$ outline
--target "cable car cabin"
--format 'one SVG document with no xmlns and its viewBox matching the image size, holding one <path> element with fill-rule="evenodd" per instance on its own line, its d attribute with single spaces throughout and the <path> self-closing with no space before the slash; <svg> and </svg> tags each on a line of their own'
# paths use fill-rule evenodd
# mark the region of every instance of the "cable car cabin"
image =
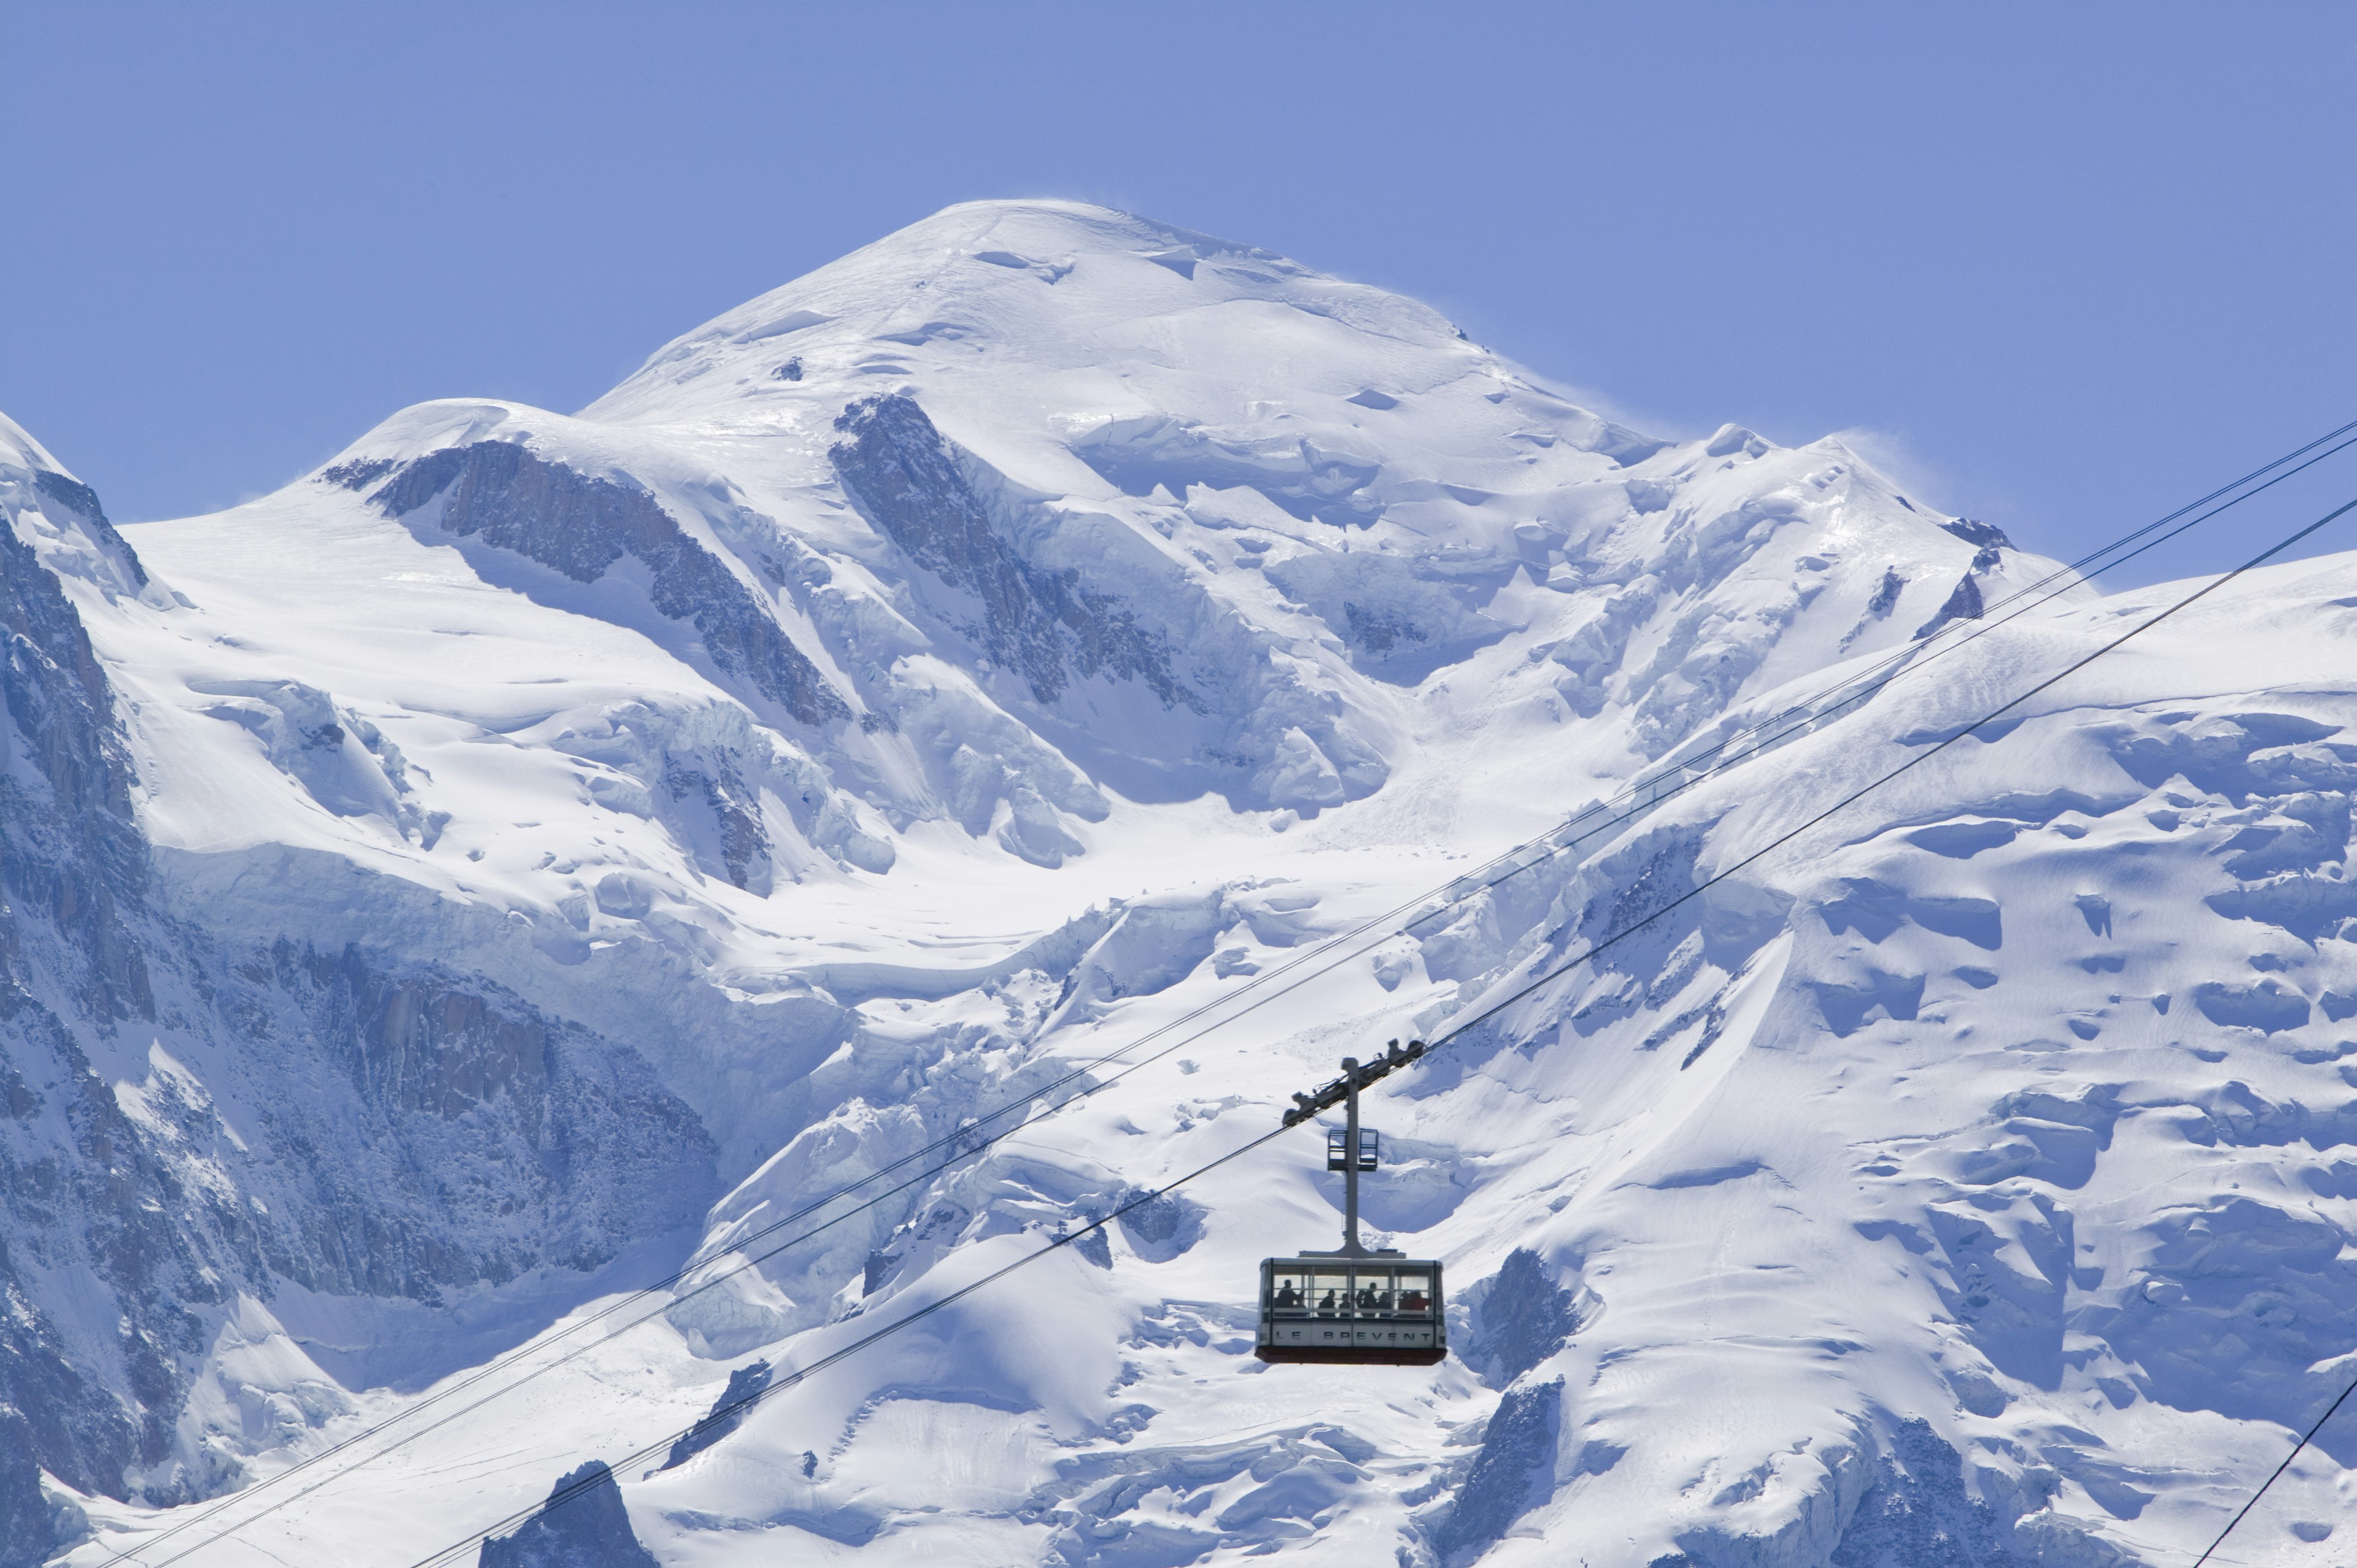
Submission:
<svg viewBox="0 0 2357 1568">
<path fill-rule="evenodd" d="M 1260 1312 L 1256 1355 L 1263 1361 L 1429 1366 L 1443 1359 L 1448 1350 L 1439 1262 L 1378 1256 L 1346 1257 L 1325 1255 L 1265 1260 L 1262 1264 Z"/>
<path fill-rule="evenodd" d="M 1327 1169 L 1344 1174 L 1343 1246 L 1338 1250 L 1263 1261 L 1256 1356 L 1263 1361 L 1431 1366 L 1447 1356 L 1441 1265 L 1437 1261 L 1408 1259 L 1398 1251 L 1365 1248 L 1359 1240 L 1359 1184 L 1361 1174 L 1380 1169 L 1380 1135 L 1359 1123 L 1360 1087 L 1423 1051 L 1420 1042 L 1404 1053 L 1395 1039 L 1384 1059 L 1363 1070 L 1356 1058 L 1342 1058 L 1343 1076 L 1314 1095 L 1295 1095 L 1299 1108 L 1286 1118 L 1290 1126 L 1340 1100 L 1347 1108 L 1344 1126 L 1329 1130 Z"/>
</svg>

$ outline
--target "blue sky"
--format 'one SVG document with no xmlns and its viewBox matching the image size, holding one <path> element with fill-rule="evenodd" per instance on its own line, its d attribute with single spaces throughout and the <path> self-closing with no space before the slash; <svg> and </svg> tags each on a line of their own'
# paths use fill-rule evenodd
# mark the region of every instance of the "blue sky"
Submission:
<svg viewBox="0 0 2357 1568">
<path fill-rule="evenodd" d="M 1433 302 L 1480 339 L 1667 434 L 1738 420 L 1787 443 L 1854 429 L 1935 502 L 2001 523 L 2031 546 L 2070 555 L 2357 414 L 2357 117 L 2349 113 L 2357 10 L 2341 5 L 51 5 L 17 2 L 0 13 L 0 56 L 12 61 L 0 157 L 12 232 L 0 252 L 0 403 L 131 520 L 202 511 L 276 487 L 410 401 L 475 393 L 578 408 L 671 335 L 952 200 L 1033 193 L 1095 199 L 1263 246 Z M 2130 575 L 2197 570 L 2332 491 L 2357 494 L 2356 452 L 2264 514 Z"/>
</svg>

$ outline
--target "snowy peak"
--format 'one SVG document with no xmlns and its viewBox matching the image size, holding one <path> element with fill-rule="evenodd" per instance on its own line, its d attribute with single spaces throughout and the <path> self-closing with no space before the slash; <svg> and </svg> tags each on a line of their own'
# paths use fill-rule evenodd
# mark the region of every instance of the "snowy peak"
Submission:
<svg viewBox="0 0 2357 1568">
<path fill-rule="evenodd" d="M 584 416 L 663 422 L 725 406 L 743 416 L 792 408 L 799 391 L 904 390 L 918 395 L 952 433 L 1024 483 L 1062 493 L 1121 468 L 1141 492 L 1156 482 L 1146 468 L 1197 447 L 1200 458 L 1239 471 L 1297 469 L 1281 499 L 1297 513 L 1333 509 L 1364 518 L 1368 504 L 1349 498 L 1353 467 L 1415 430 L 1416 419 L 1370 422 L 1363 417 L 1437 396 L 1504 438 L 1530 397 L 1542 422 L 1572 424 L 1582 446 L 1626 451 L 1652 446 L 1540 391 L 1417 302 L 1324 275 L 1267 252 L 1077 203 L 999 202 L 955 207 L 726 315 L 675 341 Z M 999 399 L 1017 386 L 1047 429 L 1025 432 Z M 964 429 L 956 406 L 976 400 L 976 428 Z M 1284 453 L 1272 463 L 1253 461 L 1273 441 Z"/>
<path fill-rule="evenodd" d="M 151 585 L 145 565 L 106 517 L 95 491 L 74 477 L 16 423 L 0 413 L 0 508 L 18 537 L 48 570 L 90 582 L 110 596 L 170 596 Z"/>
<path fill-rule="evenodd" d="M 5 413 L 0 413 L 0 464 L 32 471 L 52 473 L 71 481 L 74 477 L 26 430 Z"/>
<path fill-rule="evenodd" d="M 1321 275 L 1273 253 L 1083 203 L 996 200 L 954 206 L 726 313 L 676 339 L 588 412 L 593 418 L 675 394 L 669 390 L 713 381 L 726 388 L 749 369 L 771 372 L 807 349 L 804 373 L 915 358 L 951 363 L 989 356 L 1081 368 L 1089 364 L 1090 333 L 1120 324 L 1259 306 L 1286 306 L 1405 344 L 1448 343 L 1459 338 L 1450 325 L 1419 303 Z M 1207 369 L 1232 374 L 1240 367 L 1202 351 L 1220 346 L 1181 337 L 1156 346 L 1175 359 L 1212 359 Z M 1325 388 L 1348 396 L 1361 387 Z"/>
<path fill-rule="evenodd" d="M 478 576 L 648 637 L 730 696 L 796 760 L 825 775 L 831 837 L 802 820 L 786 832 L 850 865 L 888 865 L 887 823 L 942 820 L 1044 866 L 1086 852 L 1108 788 L 1139 800 L 1219 795 L 1236 809 L 1308 816 L 1371 796 L 1414 758 L 1437 671 L 1467 666 L 1513 705 L 1605 722 L 1578 746 L 1578 765 L 1601 776 L 1674 745 L 1738 699 L 1844 656 L 1881 649 L 2005 587 L 2020 560 L 1945 533 L 1837 446 L 1785 452 L 1735 426 L 1685 445 L 1650 440 L 1579 409 L 1415 304 L 1255 250 L 1078 203 L 999 202 L 955 207 L 690 332 L 577 418 L 480 402 L 429 404 L 395 416 L 321 472 L 426 544 L 457 548 Z M 770 831 L 747 783 L 718 788 L 737 823 L 730 881 L 766 886 Z"/>
<path fill-rule="evenodd" d="M 528 950 L 577 963 L 618 942 L 653 941 L 690 971 L 768 991 L 812 972 L 920 956 L 826 940 L 779 946 L 780 895 L 888 881 L 921 905 L 938 874 L 1066 873 L 973 968 L 1137 884 L 1120 867 L 1176 811 L 1226 843 L 1241 870 L 1279 832 L 1340 846 L 1428 844 L 1436 808 L 1495 837 L 1528 831 L 1834 663 L 1887 650 L 2041 573 L 2044 564 L 1920 512 L 1837 444 L 1781 449 L 1740 428 L 1665 444 L 1602 422 L 1414 304 L 1248 248 L 1070 203 L 983 203 L 949 210 L 692 332 L 580 416 L 481 399 L 429 403 L 396 413 L 303 483 L 217 517 L 142 526 L 140 547 L 203 607 L 164 616 L 100 613 L 129 573 L 82 607 L 135 714 L 145 826 L 164 844 L 208 854 L 215 914 L 267 932 L 286 919 L 267 886 L 219 856 L 325 852 L 432 897 L 501 907 Z"/>
</svg>

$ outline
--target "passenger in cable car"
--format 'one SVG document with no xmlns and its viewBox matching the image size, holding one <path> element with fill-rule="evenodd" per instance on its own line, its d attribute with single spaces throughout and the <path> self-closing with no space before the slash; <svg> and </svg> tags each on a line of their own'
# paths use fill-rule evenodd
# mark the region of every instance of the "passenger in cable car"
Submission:
<svg viewBox="0 0 2357 1568">
<path fill-rule="evenodd" d="M 1285 1308 L 1299 1308 L 1302 1305 L 1302 1295 L 1290 1280 L 1281 1285 L 1275 1299 L 1275 1305 Z"/>
<path fill-rule="evenodd" d="M 1320 1301 L 1318 1309 L 1320 1313 L 1330 1314 L 1336 1310 L 1336 1294 L 1332 1289 L 1329 1289 Z"/>
<path fill-rule="evenodd" d="M 1410 1290 L 1403 1293 L 1400 1304 L 1400 1311 L 1412 1313 L 1422 1313 L 1428 1310 L 1428 1301 L 1421 1291 Z"/>
</svg>

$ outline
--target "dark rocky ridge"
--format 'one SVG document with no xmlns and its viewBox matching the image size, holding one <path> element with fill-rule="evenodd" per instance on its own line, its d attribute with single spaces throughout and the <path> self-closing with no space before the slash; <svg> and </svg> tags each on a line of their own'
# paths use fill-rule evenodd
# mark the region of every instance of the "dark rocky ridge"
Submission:
<svg viewBox="0 0 2357 1568">
<path fill-rule="evenodd" d="M 87 485 L 53 471 L 40 470 L 34 475 L 36 487 L 45 499 L 75 514 L 86 532 L 110 553 L 135 586 L 145 586 L 149 579 L 135 553 L 106 517 L 96 492 Z"/>
<path fill-rule="evenodd" d="M 215 1265 L 228 1262 L 218 1230 L 175 1221 L 192 1206 L 93 1071 L 68 1019 L 102 1036 L 156 1012 L 147 957 L 138 931 L 149 868 L 129 805 L 132 779 L 105 677 L 73 606 L 6 517 L 0 517 L 0 693 L 5 696 L 0 732 L 0 1292 L 12 1305 L 0 1327 L 0 1447 L 84 1490 L 123 1496 L 127 1469 L 162 1458 L 181 1386 L 175 1358 L 196 1348 L 193 1310 L 216 1295 Z M 98 1366 L 76 1356 L 71 1337 L 42 1309 L 38 1276 L 57 1268 L 86 1268 L 121 1305 L 120 1332 Z M 0 1568 L 38 1563 L 47 1555 L 50 1529 L 36 1476 L 13 1460 L 0 1469 Z M 94 495 L 59 475 L 36 475 L 39 494 L 90 521 L 101 517 Z M 135 568 L 135 558 L 109 528 L 102 538 Z"/>
<path fill-rule="evenodd" d="M 1984 612 L 1983 599 L 1976 579 L 1968 573 L 1959 582 L 1939 611 L 1912 635 L 1917 640 L 1929 637 L 1952 622 L 1960 619 L 1979 619 Z"/>
<path fill-rule="evenodd" d="M 979 618 L 959 628 L 993 663 L 1019 674 L 1039 703 L 1053 706 L 1070 684 L 1100 675 L 1139 682 L 1151 690 L 1166 710 L 1181 705 L 1200 710 L 1200 699 L 1177 676 L 1166 637 L 1146 627 L 1114 596 L 1082 585 L 1079 571 L 1045 569 L 1027 560 L 1000 532 L 961 467 L 961 457 L 912 398 L 888 393 L 847 405 L 834 426 L 845 436 L 829 449 L 839 479 L 864 514 L 915 563 L 975 601 Z"/>
<path fill-rule="evenodd" d="M 674 765 L 666 768 L 662 784 L 673 807 L 687 807 L 717 846 L 721 872 L 732 885 L 764 896 L 770 891 L 772 846 L 761 817 L 758 789 L 749 788 L 734 769 L 722 765 L 710 772 Z M 706 836 L 683 822 L 680 837 L 692 844 Z"/>
<path fill-rule="evenodd" d="M 2015 548 L 2012 542 L 2003 530 L 1992 524 L 1968 518 L 1959 518 L 1939 525 L 1946 532 L 1985 550 Z"/>
<path fill-rule="evenodd" d="M 1532 1388 L 1509 1390 L 1489 1420 L 1481 1446 L 1446 1518 L 1432 1537 L 1434 1549 L 1443 1563 L 1466 1564 L 1488 1550 L 1551 1488 L 1561 1418 L 1562 1381 L 1558 1380 Z"/>
<path fill-rule="evenodd" d="M 389 517 L 403 518 L 447 492 L 439 523 L 446 532 L 521 553 L 580 583 L 595 582 L 626 555 L 640 561 L 650 572 L 652 606 L 666 618 L 694 625 L 714 664 L 811 726 L 850 718 L 850 708 L 753 595 L 718 559 L 691 538 L 649 492 L 542 460 L 515 441 L 483 441 L 434 452 L 392 471 L 374 461 L 340 465 L 325 477 L 348 488 L 361 489 L 391 471 L 393 475 L 370 499 Z"/>
<path fill-rule="evenodd" d="M 662 1468 L 674 1468 L 729 1435 L 738 1428 L 757 1400 L 769 1389 L 773 1370 L 767 1360 L 759 1360 L 734 1370 L 710 1412 L 673 1445 Z M 868 1261 L 871 1279 L 876 1271 L 876 1253 Z"/>
<path fill-rule="evenodd" d="M 593 1460 L 559 1479 L 544 1507 L 511 1534 L 484 1541 L 479 1558 L 479 1568 L 660 1568 L 658 1561 L 637 1541 L 618 1487 L 607 1465 Z"/>
<path fill-rule="evenodd" d="M 1554 1281 L 1538 1254 L 1519 1247 L 1511 1251 L 1481 1296 L 1476 1331 L 1466 1347 L 1466 1359 L 1485 1370 L 1494 1384 L 1508 1385 L 1563 1347 L 1578 1325 L 1575 1294 Z"/>
</svg>

